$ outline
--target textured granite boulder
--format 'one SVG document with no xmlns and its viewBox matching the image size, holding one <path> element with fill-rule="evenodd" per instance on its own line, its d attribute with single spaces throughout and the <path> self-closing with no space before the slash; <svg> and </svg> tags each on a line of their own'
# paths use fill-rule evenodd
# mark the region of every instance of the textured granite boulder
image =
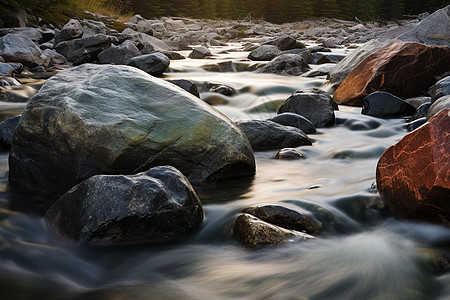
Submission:
<svg viewBox="0 0 450 300">
<path fill-rule="evenodd" d="M 385 92 L 374 92 L 364 98 L 363 103 L 362 112 L 360 113 L 367 115 L 382 118 L 396 117 L 405 116 L 412 116 L 416 112 L 416 108 L 407 102 L 389 93 Z"/>
<path fill-rule="evenodd" d="M 440 46 L 445 46 L 450 47 L 450 5 L 436 11 L 423 20 L 411 30 L 398 37 L 399 40 L 421 43 L 422 44 Z"/>
<path fill-rule="evenodd" d="M 448 70 L 450 63 L 450 47 L 444 47 L 428 46 L 416 43 L 394 41 L 371 55 L 365 59 L 354 68 L 334 93 L 334 100 L 339 104 L 362 106 L 364 97 L 375 91 L 384 91 L 389 92 L 402 98 L 417 96 L 420 92 L 430 87 L 435 82 L 435 76 L 440 75 Z"/>
<path fill-rule="evenodd" d="M 271 45 L 264 45 L 259 47 L 254 50 L 248 55 L 248 59 L 256 61 L 269 61 L 271 60 L 281 53 L 277 46 Z"/>
<path fill-rule="evenodd" d="M 131 58 L 128 65 L 138 68 L 154 76 L 161 76 L 168 69 L 170 62 L 169 58 L 165 55 L 161 53 L 157 52 L 157 53 L 142 55 Z"/>
<path fill-rule="evenodd" d="M 107 245 L 107 244 L 161 240 L 186 236 L 195 230 L 201 223 L 203 219 L 203 210 L 199 199 L 186 177 L 173 167 L 167 166 L 160 166 L 135 175 L 97 175 L 89 178 L 72 188 L 58 199 L 45 214 L 45 219 L 51 231 L 58 235 L 63 239 L 74 240 L 82 244 L 86 243 Z"/>
<path fill-rule="evenodd" d="M 450 129 L 450 109 L 445 109 L 431 119 L 429 123 L 406 135 L 401 141 L 387 149 L 378 162 L 376 174 L 378 190 L 384 198 L 391 213 L 396 217 L 438 223 L 450 226 L 450 145 L 449 141 Z"/>
<path fill-rule="evenodd" d="M 31 99 L 14 134 L 9 163 L 10 169 L 9 178 L 11 184 L 21 187 L 61 194 L 85 179 L 98 174 L 133 174 L 160 165 L 172 165 L 188 177 L 192 184 L 199 185 L 213 177 L 254 173 L 255 165 L 252 149 L 245 135 L 226 117 L 193 95 L 170 83 L 152 76 L 136 68 L 124 66 L 84 64 L 80 66 L 62 71 L 45 82 L 38 94 Z"/>
<path fill-rule="evenodd" d="M 278 110 L 278 114 L 288 112 L 295 113 L 304 117 L 312 123 L 314 127 L 326 127 L 333 126 L 335 123 L 334 105 L 332 98 L 326 93 L 308 90 L 304 92 L 302 91 L 295 92 L 288 98 Z"/>
<path fill-rule="evenodd" d="M 32 67 L 41 66 L 47 67 L 50 60 L 43 52 L 28 36 L 19 34 L 8 34 L 0 38 L 0 55 L 5 61 L 10 62 L 17 62 L 22 64 L 25 66 L 32 68 Z"/>
<path fill-rule="evenodd" d="M 80 38 L 62 42 L 57 45 L 55 49 L 57 52 L 65 56 L 67 60 L 77 65 L 90 62 L 97 60 L 97 55 L 103 51 L 111 46 L 111 37 L 103 34 L 98 34 L 93 36 L 85 38 Z"/>
<path fill-rule="evenodd" d="M 59 44 L 60 42 L 67 41 L 74 39 L 80 38 L 82 37 L 84 32 L 83 28 L 81 24 L 78 20 L 74 19 L 70 19 L 68 23 L 64 25 L 60 32 L 56 34 L 54 38 L 55 40 L 55 45 Z"/>
<path fill-rule="evenodd" d="M 268 150 L 279 149 L 287 147 L 296 147 L 304 145 L 312 145 L 311 141 L 304 132 L 297 128 L 286 126 L 284 126 L 274 122 L 266 120 L 253 120 L 249 121 L 242 121 L 235 123 L 244 133 L 247 137 L 254 151 Z"/>
<path fill-rule="evenodd" d="M 286 244 L 291 242 L 312 239 L 315 237 L 305 233 L 293 230 L 286 229 L 269 223 L 249 214 L 241 214 L 236 220 L 234 224 L 233 231 L 234 235 L 240 243 L 241 242 L 245 247 L 254 248 L 261 248 L 265 246 Z"/>
<path fill-rule="evenodd" d="M 113 45 L 110 47 L 104 50 L 98 54 L 98 62 L 102 64 L 109 64 L 124 65 L 128 64 L 133 57 L 140 56 L 141 54 L 138 48 L 132 42 L 126 41 L 121 44 L 117 46 Z"/>
</svg>

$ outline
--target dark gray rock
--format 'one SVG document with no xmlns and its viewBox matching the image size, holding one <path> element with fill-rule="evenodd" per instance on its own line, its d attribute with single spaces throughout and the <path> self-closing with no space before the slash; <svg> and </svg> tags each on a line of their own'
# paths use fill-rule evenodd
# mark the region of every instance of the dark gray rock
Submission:
<svg viewBox="0 0 450 300">
<path fill-rule="evenodd" d="M 237 218 L 233 227 L 233 234 L 240 243 L 246 247 L 253 248 L 261 248 L 267 246 L 280 245 L 290 243 L 296 241 L 300 241 L 310 239 L 314 239 L 314 237 L 305 233 L 287 229 L 268 223 L 249 214 L 242 214 Z"/>
<path fill-rule="evenodd" d="M 446 95 L 446 96 L 441 97 L 435 101 L 433 103 L 429 109 L 426 117 L 427 119 L 428 120 L 429 120 L 443 109 L 450 108 L 450 95 Z"/>
<path fill-rule="evenodd" d="M 193 50 L 189 55 L 188 57 L 192 59 L 202 59 L 209 56 L 212 56 L 212 53 L 205 47 L 201 46 L 193 49 Z"/>
<path fill-rule="evenodd" d="M 227 96 L 232 96 L 237 95 L 237 91 L 233 88 L 232 87 L 220 84 L 221 85 L 215 85 L 210 88 L 210 92 L 217 93 Z"/>
<path fill-rule="evenodd" d="M 325 54 L 318 53 L 314 54 L 314 58 L 313 63 L 319 64 L 334 63 L 336 64 L 337 63 L 346 57 L 346 55 L 329 54 Z"/>
<path fill-rule="evenodd" d="M 237 72 L 237 69 L 235 63 L 231 61 L 225 61 L 217 64 L 219 68 L 219 72 Z"/>
<path fill-rule="evenodd" d="M 286 126 L 284 126 L 274 122 L 266 120 L 253 120 L 249 121 L 242 121 L 235 123 L 247 137 L 254 151 L 270 150 L 279 149 L 287 147 L 296 147 L 304 145 L 312 145 L 311 141 L 304 132 L 297 128 Z"/>
<path fill-rule="evenodd" d="M 83 34 L 82 37 L 84 38 L 96 35 L 97 34 L 107 34 L 111 32 L 111 30 L 106 26 L 104 22 L 100 21 L 87 19 L 84 19 L 80 21 L 83 30 Z"/>
<path fill-rule="evenodd" d="M 412 122 L 413 121 L 421 118 L 426 117 L 427 113 L 428 113 L 429 109 L 431 106 L 431 102 L 430 102 L 422 104 L 418 109 L 417 107 L 417 109 L 413 115 L 408 121 L 408 122 Z"/>
<path fill-rule="evenodd" d="M 64 25 L 64 26 L 60 31 L 60 32 L 56 34 L 54 38 L 55 40 L 55 45 L 57 45 L 62 42 L 80 38 L 83 36 L 84 31 L 81 24 L 78 20 L 74 19 L 70 19 L 68 23 Z"/>
<path fill-rule="evenodd" d="M 432 46 L 450 46 L 450 5 L 446 6 L 446 7 L 436 11 L 422 21 L 411 30 L 400 36 L 397 39 L 410 42 L 415 42 Z"/>
<path fill-rule="evenodd" d="M 270 119 L 269 120 L 285 126 L 289 126 L 297 128 L 308 134 L 310 133 L 314 133 L 317 131 L 316 130 L 313 124 L 308 119 L 301 115 L 294 113 L 289 112 L 285 112 L 277 115 Z"/>
<path fill-rule="evenodd" d="M 292 160 L 305 159 L 305 158 L 304 154 L 295 148 L 282 148 L 284 149 L 280 149 L 274 158 L 276 159 L 287 160 Z"/>
<path fill-rule="evenodd" d="M 336 64 L 330 63 L 324 63 L 326 64 L 322 64 L 317 68 L 307 72 L 301 75 L 303 77 L 314 77 L 327 75 L 334 69 L 335 65 Z"/>
<path fill-rule="evenodd" d="M 403 100 L 387 92 L 374 92 L 364 98 L 363 103 L 362 114 L 368 115 L 381 118 L 397 117 L 404 116 L 412 116 L 416 110 L 414 106 Z"/>
<path fill-rule="evenodd" d="M 142 70 L 154 76 L 160 76 L 168 69 L 170 62 L 169 58 L 163 54 L 159 52 L 155 53 L 142 55 L 131 58 L 130 62 L 127 65 L 132 66 Z"/>
<path fill-rule="evenodd" d="M 26 66 L 31 68 L 39 65 L 47 67 L 49 63 L 49 58 L 45 56 L 43 52 L 28 36 L 17 34 L 8 34 L 5 36 L 0 38 L 0 54 L 6 61 L 11 62 L 18 62 Z"/>
<path fill-rule="evenodd" d="M 200 97 L 198 88 L 196 84 L 191 80 L 181 79 L 174 79 L 172 80 L 166 80 L 171 83 L 172 83 L 188 92 L 197 97 Z"/>
<path fill-rule="evenodd" d="M 329 73 L 327 77 L 327 81 L 335 87 L 339 86 L 344 80 L 353 68 L 357 65 L 363 60 L 370 55 L 383 47 L 388 44 L 391 40 L 377 40 L 375 39 L 368 42 L 354 51 L 346 57 L 336 64 L 335 68 Z"/>
<path fill-rule="evenodd" d="M 40 33 L 42 37 L 42 41 L 45 43 L 46 42 L 48 42 L 54 38 L 55 34 L 56 34 L 54 30 L 49 28 L 44 28 L 40 27 L 35 29 Z"/>
<path fill-rule="evenodd" d="M 170 51 L 160 51 L 160 53 L 162 53 L 170 59 L 168 60 L 181 60 L 186 58 L 178 52 Z"/>
<path fill-rule="evenodd" d="M 3 151 L 7 151 L 9 150 L 11 146 L 13 133 L 21 117 L 22 116 L 15 116 L 7 119 L 0 123 L 0 149 Z"/>
<path fill-rule="evenodd" d="M 282 37 L 276 38 L 273 40 L 265 43 L 264 45 L 274 45 L 278 47 L 278 49 L 282 51 L 294 49 L 306 48 L 306 45 L 298 41 L 294 38 L 290 36 L 284 36 Z"/>
<path fill-rule="evenodd" d="M 300 48 L 296 49 L 293 49 L 284 51 L 280 53 L 280 55 L 287 54 L 294 54 L 302 56 L 303 60 L 307 63 L 313 63 L 313 56 L 310 50 L 306 48 Z"/>
<path fill-rule="evenodd" d="M 256 71 L 259 73 L 273 73 L 283 75 L 299 75 L 310 70 L 311 70 L 308 64 L 306 63 L 301 55 L 293 54 L 284 54 L 278 56 L 261 68 Z"/>
<path fill-rule="evenodd" d="M 443 96 L 450 95 L 450 76 L 447 76 L 440 80 L 434 85 L 433 84 L 431 95 L 431 101 L 432 103 Z"/>
<path fill-rule="evenodd" d="M 421 117 L 423 118 L 416 119 L 408 123 L 406 126 L 407 131 L 411 132 L 412 131 L 418 128 L 427 122 L 427 121 L 426 117 Z"/>
<path fill-rule="evenodd" d="M 67 59 L 61 54 L 60 54 L 54 50 L 49 49 L 45 49 L 47 50 L 44 50 L 44 55 L 45 55 L 50 58 L 49 66 L 60 65 L 67 63 Z"/>
<path fill-rule="evenodd" d="M 97 174 L 132 174 L 160 165 L 172 165 L 188 177 L 191 183 L 199 185 L 212 178 L 253 174 L 255 170 L 254 156 L 250 145 L 244 134 L 227 118 L 196 97 L 170 83 L 152 76 L 138 69 L 127 66 L 83 64 L 60 72 L 47 80 L 39 91 L 30 101 L 14 134 L 9 161 L 9 181 L 12 186 L 21 188 L 62 194 L 83 180 Z"/>
<path fill-rule="evenodd" d="M 292 209 L 285 206 L 269 204 L 270 205 L 265 205 L 253 207 L 248 211 L 248 213 L 264 221 L 283 228 L 295 230 L 300 232 L 304 232 L 310 234 L 315 234 L 316 230 L 311 219 L 310 219 L 306 213 L 299 209 Z"/>
<path fill-rule="evenodd" d="M 13 68 L 10 64 L 2 62 L 0 62 L 0 76 L 11 77 L 12 77 L 13 72 Z"/>
<path fill-rule="evenodd" d="M 13 11 L 3 14 L 0 18 L 3 22 L 2 28 L 3 27 L 25 27 L 30 26 L 30 21 L 28 17 L 27 11 L 23 9 L 19 9 L 14 11 Z"/>
<path fill-rule="evenodd" d="M 55 50 L 59 53 L 65 56 L 67 60 L 77 65 L 94 61 L 97 59 L 97 55 L 103 51 L 111 46 L 111 39 L 108 35 L 99 34 L 90 37 L 84 38 L 75 39 L 57 44 Z"/>
<path fill-rule="evenodd" d="M 54 45 L 54 40 L 51 40 L 51 41 L 44 43 L 40 44 L 39 47 L 41 50 L 52 49 L 54 48 L 55 44 Z"/>
<path fill-rule="evenodd" d="M 199 199 L 186 177 L 173 167 L 167 166 L 160 166 L 135 175 L 96 175 L 78 184 L 59 198 L 50 208 L 45 215 L 45 219 L 51 231 L 63 238 L 77 241 L 82 244 L 88 243 L 104 245 L 122 243 L 154 241 L 186 236 L 191 233 L 203 222 L 203 210 Z"/>
<path fill-rule="evenodd" d="M 431 101 L 431 97 L 423 96 L 417 96 L 419 97 L 409 98 L 408 98 L 404 100 L 413 106 L 417 109 L 422 105 L 426 103 L 430 103 Z"/>
<path fill-rule="evenodd" d="M 330 95 L 323 92 L 308 90 L 306 92 L 298 91 L 292 94 L 283 104 L 278 110 L 278 114 L 289 112 L 297 114 L 302 116 L 309 120 L 316 128 L 333 126 L 335 122 L 334 106 L 335 104 Z"/>
<path fill-rule="evenodd" d="M 151 21 L 146 19 L 137 13 L 136 15 L 132 16 L 129 20 L 125 25 L 126 25 L 134 30 L 153 36 L 155 35 L 154 29 L 153 29 Z"/>
<path fill-rule="evenodd" d="M 0 36 L 4 36 L 7 34 L 19 34 L 24 35 L 29 37 L 32 41 L 37 43 L 40 42 L 43 38 L 42 34 L 35 28 L 31 27 L 16 27 L 14 28 L 0 28 Z"/>
<path fill-rule="evenodd" d="M 248 56 L 249 60 L 260 61 L 270 61 L 281 53 L 277 46 L 271 45 L 264 45 L 257 48 L 251 52 Z"/>
<path fill-rule="evenodd" d="M 141 54 L 150 54 L 156 51 L 172 51 L 172 48 L 161 40 L 147 34 L 135 31 L 130 28 L 126 28 L 122 33 L 116 34 L 110 34 L 113 36 L 118 38 L 118 44 L 122 43 L 127 40 L 133 42 L 139 50 L 140 50 Z"/>
<path fill-rule="evenodd" d="M 140 56 L 141 54 L 137 47 L 132 42 L 126 41 L 118 46 L 112 45 L 110 47 L 104 50 L 98 54 L 98 62 L 102 64 L 108 64 L 125 65 L 129 63 L 131 59 L 137 56 Z"/>
</svg>

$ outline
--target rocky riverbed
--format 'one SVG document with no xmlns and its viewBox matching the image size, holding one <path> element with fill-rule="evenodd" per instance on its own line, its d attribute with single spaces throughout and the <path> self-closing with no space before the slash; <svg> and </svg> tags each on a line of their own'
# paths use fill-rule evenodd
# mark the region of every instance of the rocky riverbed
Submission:
<svg viewBox="0 0 450 300">
<path fill-rule="evenodd" d="M 108 17 L 86 13 L 86 19 L 72 20 L 58 29 L 22 12 L 8 16 L 12 27 L 0 29 L 1 115 L 1 173 L 0 276 L 6 297 L 24 299 L 37 296 L 55 299 L 119 298 L 235 298 L 240 299 L 328 298 L 444 299 L 448 297 L 450 224 L 449 187 L 449 35 L 450 5 L 428 16 L 396 22 L 362 23 L 325 19 L 278 25 L 259 20 L 222 21 L 164 18 L 149 21 L 137 15 L 124 24 L 129 28 L 119 32 L 109 27 Z"/>
</svg>

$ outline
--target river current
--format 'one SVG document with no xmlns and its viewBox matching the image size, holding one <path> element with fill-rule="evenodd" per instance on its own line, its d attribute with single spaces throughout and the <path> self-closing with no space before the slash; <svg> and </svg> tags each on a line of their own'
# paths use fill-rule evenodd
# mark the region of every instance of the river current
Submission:
<svg viewBox="0 0 450 300">
<path fill-rule="evenodd" d="M 383 202 L 376 189 L 375 178 L 376 163 L 385 149 L 406 135 L 405 119 L 380 119 L 362 115 L 361 108 L 340 106 L 336 114 L 336 127 L 320 128 L 316 134 L 309 134 L 314 145 L 298 147 L 307 159 L 291 161 L 275 160 L 276 151 L 256 152 L 257 175 L 250 179 L 239 178 L 211 183 L 198 192 L 206 214 L 205 220 L 198 231 L 186 239 L 168 244 L 148 244 L 103 248 L 64 244 L 50 234 L 42 217 L 46 202 L 44 196 L 25 194 L 8 188 L 8 152 L 0 155 L 0 299 L 384 299 L 448 299 L 450 295 L 450 274 L 442 272 L 441 251 L 450 247 L 450 230 L 440 226 L 399 220 L 386 216 Z M 209 83 L 225 84 L 237 90 L 238 96 L 222 97 L 223 103 L 214 107 L 233 120 L 262 119 L 274 116 L 278 107 L 293 91 L 314 87 L 326 89 L 323 77 L 308 78 L 249 72 L 225 73 L 204 70 L 221 61 L 242 61 L 249 53 L 232 50 L 241 46 L 233 43 L 227 47 L 213 47 L 214 59 L 171 61 L 171 72 L 165 74 L 168 79 L 192 79 L 198 86 L 202 96 L 208 96 Z M 232 229 L 236 217 L 250 207 L 264 204 L 282 204 L 289 207 L 300 207 L 322 226 L 323 233 L 313 240 L 259 250 L 247 250 L 234 239 Z M 0 102 L 1 116 L 13 106 L 14 111 L 20 110 L 20 104 Z"/>
</svg>

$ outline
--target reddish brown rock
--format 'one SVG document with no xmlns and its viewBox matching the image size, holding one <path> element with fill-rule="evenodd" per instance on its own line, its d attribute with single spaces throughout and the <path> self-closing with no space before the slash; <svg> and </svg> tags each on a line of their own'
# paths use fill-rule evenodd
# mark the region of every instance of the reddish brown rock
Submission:
<svg viewBox="0 0 450 300">
<path fill-rule="evenodd" d="M 394 41 L 369 56 L 356 66 L 338 88 L 334 94 L 334 101 L 340 104 L 359 106 L 363 106 L 363 98 L 375 91 L 385 91 L 402 98 L 417 96 L 421 91 L 427 89 L 433 84 L 435 80 L 434 76 L 439 75 L 447 71 L 450 64 L 450 47 L 427 46 L 423 44 L 399 41 Z"/>
<path fill-rule="evenodd" d="M 391 213 L 395 216 L 401 218 L 425 221 L 450 226 L 450 109 L 444 109 L 425 125 L 405 136 L 401 141 L 387 149 L 378 162 L 376 178 L 379 191 L 384 197 Z"/>
</svg>

